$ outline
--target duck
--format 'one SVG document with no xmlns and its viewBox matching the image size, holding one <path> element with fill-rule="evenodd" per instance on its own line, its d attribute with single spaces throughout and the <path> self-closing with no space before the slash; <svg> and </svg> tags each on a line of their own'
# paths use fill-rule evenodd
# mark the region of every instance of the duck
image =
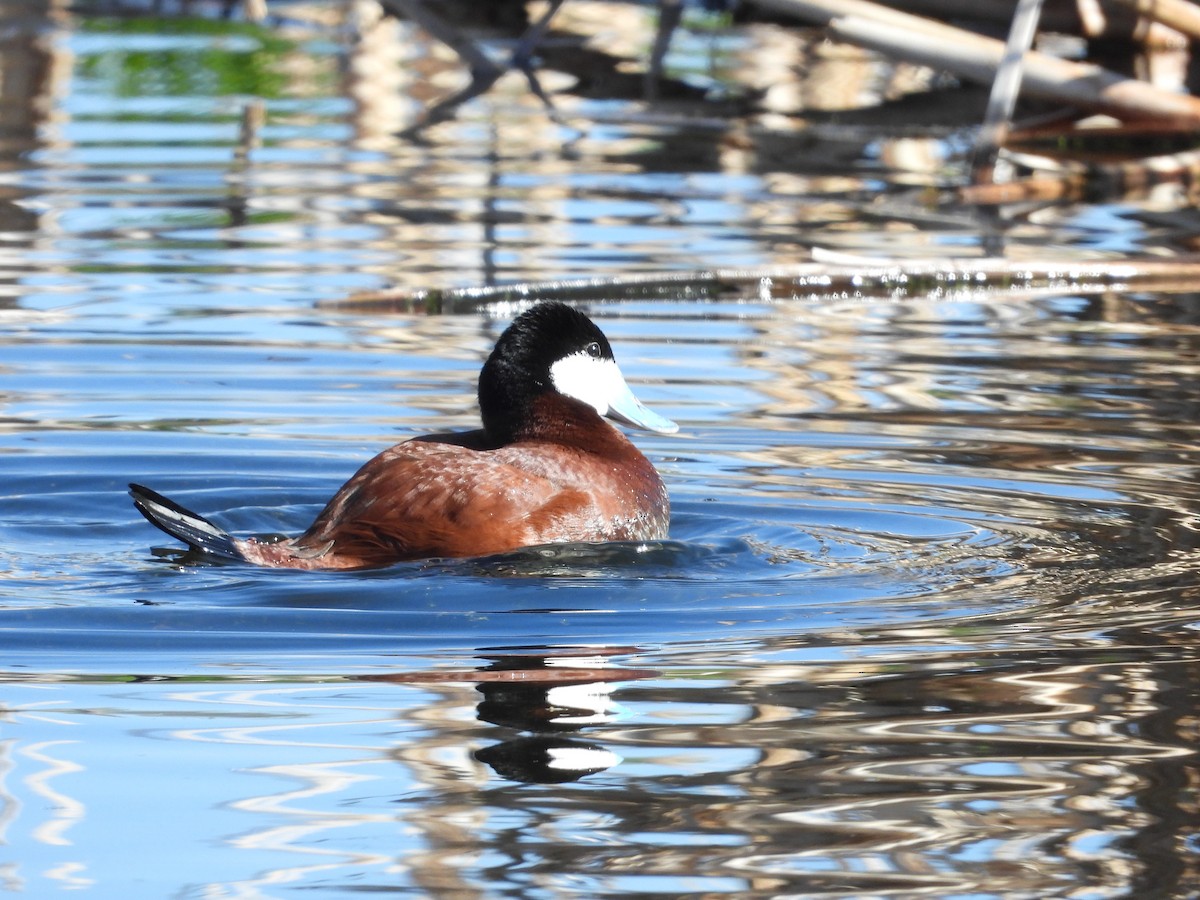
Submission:
<svg viewBox="0 0 1200 900">
<path fill-rule="evenodd" d="M 663 540 L 668 534 L 671 508 L 665 484 L 654 466 L 613 422 L 666 435 L 678 431 L 677 423 L 643 406 L 626 383 L 607 337 L 585 313 L 562 302 L 541 302 L 524 311 L 503 331 L 481 369 L 476 390 L 482 426 L 472 430 L 421 435 L 396 444 L 371 458 L 337 491 L 302 535 L 286 538 L 235 537 L 202 516 L 140 484 L 128 485 L 135 507 L 148 521 L 202 557 L 279 568 L 308 569 L 375 569 L 403 561 L 488 556 L 543 544 Z"/>
</svg>

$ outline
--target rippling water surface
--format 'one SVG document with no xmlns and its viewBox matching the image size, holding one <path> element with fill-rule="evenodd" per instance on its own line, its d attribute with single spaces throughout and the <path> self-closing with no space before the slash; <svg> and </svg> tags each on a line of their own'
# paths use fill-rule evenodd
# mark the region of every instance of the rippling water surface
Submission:
<svg viewBox="0 0 1200 900">
<path fill-rule="evenodd" d="M 921 206 L 910 191 L 938 181 L 941 166 L 898 168 L 876 128 L 845 123 L 815 146 L 772 131 L 750 157 L 693 110 L 598 98 L 567 78 L 556 125 L 517 77 L 413 141 L 394 134 L 462 76 L 456 61 L 408 26 L 347 24 L 350 5 L 290 6 L 271 28 L 202 18 L 53 16 L 3 53 L 6 74 L 31 73 L 29 98 L 8 98 L 0 164 L 0 884 L 6 892 L 134 897 L 273 897 L 371 892 L 450 897 L 779 896 L 1012 898 L 1192 896 L 1200 877 L 1195 838 L 1200 309 L 1195 295 L 1020 298 L 989 293 L 904 301 L 590 300 L 640 398 L 682 424 L 679 435 L 635 437 L 667 479 L 675 517 L 662 544 L 573 547 L 336 575 L 188 564 L 131 507 L 125 483 L 145 482 L 239 533 L 298 532 L 361 461 L 403 437 L 477 422 L 472 389 L 482 359 L 514 311 L 506 306 L 423 315 L 355 310 L 337 303 L 356 290 L 785 264 L 814 243 L 870 255 L 976 252 L 989 228 L 958 208 Z M 1190 233 L 1188 206 L 1149 202 L 1051 211 L 1007 224 L 1010 253 L 1169 252 Z M 677 35 L 671 63 L 683 86 L 716 84 L 780 34 L 695 29 Z M 608 38 L 653 33 L 646 10 L 617 4 Z"/>
</svg>

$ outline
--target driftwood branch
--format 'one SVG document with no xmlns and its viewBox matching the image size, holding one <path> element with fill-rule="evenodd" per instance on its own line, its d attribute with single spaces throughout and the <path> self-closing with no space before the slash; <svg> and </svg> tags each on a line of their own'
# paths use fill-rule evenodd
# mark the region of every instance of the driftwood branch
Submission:
<svg viewBox="0 0 1200 900">
<path fill-rule="evenodd" d="M 882 260 L 834 257 L 828 262 L 817 261 L 780 269 L 758 270 L 720 270 L 614 278 L 576 279 L 483 287 L 369 292 L 319 304 L 323 308 L 362 313 L 441 313 L 474 310 L 497 304 L 523 304 L 552 299 L 580 302 L 645 299 L 687 302 L 719 299 L 831 301 L 841 302 L 1005 296 L 1049 296 L 1066 293 L 1095 295 L 1115 291 L 1193 292 L 1200 289 L 1200 257 L 1083 262 L 1017 261 L 1002 259 Z"/>
<path fill-rule="evenodd" d="M 748 0 L 755 5 L 776 14 L 827 27 L 832 36 L 885 54 L 951 72 L 968 80 L 990 85 L 1004 55 L 1004 44 L 997 40 L 862 0 Z M 1025 57 L 1023 89 L 1029 94 L 1112 115 L 1123 120 L 1169 118 L 1194 127 L 1200 127 L 1200 99 L 1166 91 L 1149 84 L 1120 76 L 1097 65 L 1074 63 L 1031 50 Z"/>
</svg>

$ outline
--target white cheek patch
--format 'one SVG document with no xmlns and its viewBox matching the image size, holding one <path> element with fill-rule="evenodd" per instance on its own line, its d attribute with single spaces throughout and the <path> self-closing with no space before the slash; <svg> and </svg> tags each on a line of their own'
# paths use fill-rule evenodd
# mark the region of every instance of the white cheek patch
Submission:
<svg viewBox="0 0 1200 900">
<path fill-rule="evenodd" d="M 578 400 L 592 407 L 602 416 L 607 415 L 612 402 L 629 390 L 614 359 L 594 358 L 581 351 L 556 361 L 550 368 L 550 377 L 555 389 L 560 393 Z"/>
<path fill-rule="evenodd" d="M 626 383 L 615 361 L 610 358 L 594 358 L 581 351 L 556 361 L 550 368 L 550 379 L 556 391 L 580 401 L 595 409 L 598 414 L 635 427 L 666 434 L 677 432 L 678 427 L 674 422 L 646 408 L 633 394 Z"/>
</svg>

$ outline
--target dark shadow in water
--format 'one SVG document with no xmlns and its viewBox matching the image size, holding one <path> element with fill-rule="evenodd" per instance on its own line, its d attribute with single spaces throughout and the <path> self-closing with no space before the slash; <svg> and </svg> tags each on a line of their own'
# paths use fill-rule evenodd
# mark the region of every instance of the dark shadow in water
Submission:
<svg viewBox="0 0 1200 900">
<path fill-rule="evenodd" d="M 697 543 L 671 540 L 592 543 L 566 543 L 534 546 L 489 556 L 460 559 L 435 559 L 399 562 L 383 568 L 351 570 L 312 570 L 269 569 L 242 562 L 232 561 L 189 549 L 154 547 L 151 552 L 155 559 L 173 567 L 194 568 L 242 569 L 259 572 L 295 573 L 299 578 L 327 576 L 362 579 L 411 578 L 451 576 L 497 578 L 610 578 L 699 579 L 725 568 L 733 558 L 742 558 L 741 573 L 745 575 L 747 558 L 756 558 L 770 566 L 762 550 L 747 540 L 730 538 L 715 542 Z M 254 535 L 257 539 L 267 541 L 282 539 L 282 535 Z"/>
<path fill-rule="evenodd" d="M 716 547 L 675 541 L 641 541 L 637 542 L 571 543 L 535 546 L 491 556 L 458 561 L 441 561 L 424 566 L 422 571 L 427 572 L 510 578 L 573 577 L 577 578 L 610 577 L 668 578 L 693 576 L 698 567 L 705 570 L 718 556 L 749 551 L 749 545 L 744 542 Z"/>
<path fill-rule="evenodd" d="M 579 739 L 586 726 L 612 720 L 606 701 L 613 682 L 648 677 L 656 673 L 619 670 L 590 672 L 552 667 L 550 657 L 533 655 L 497 656 L 482 673 L 500 680 L 481 680 L 476 687 L 483 696 L 477 707 L 478 719 L 519 734 L 475 752 L 475 758 L 492 768 L 502 779 L 530 783 L 566 783 L 609 768 L 621 761 L 618 755 L 597 743 Z M 604 676 L 591 681 L 580 680 L 591 675 Z M 571 662 L 555 656 L 554 663 Z"/>
</svg>

